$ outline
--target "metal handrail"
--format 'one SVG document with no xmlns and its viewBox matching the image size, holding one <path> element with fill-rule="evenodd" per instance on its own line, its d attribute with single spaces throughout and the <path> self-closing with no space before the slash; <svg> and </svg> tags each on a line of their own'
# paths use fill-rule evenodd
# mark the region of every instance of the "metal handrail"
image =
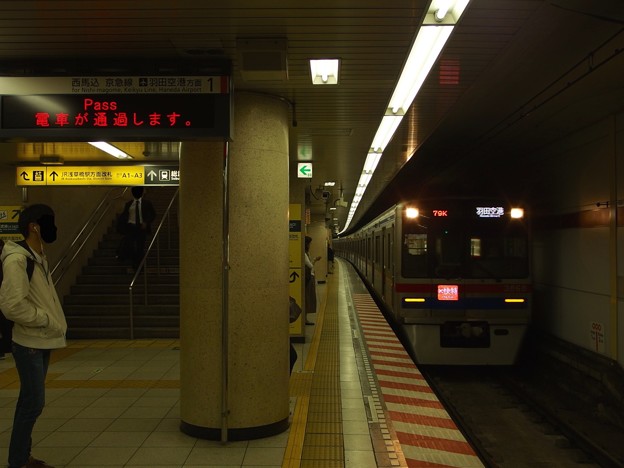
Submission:
<svg viewBox="0 0 624 468">
<path fill-rule="evenodd" d="M 130 339 L 134 339 L 134 320 L 133 297 L 133 288 L 140 273 L 143 269 L 147 261 L 147 258 L 155 242 L 156 242 L 157 268 L 157 275 L 160 276 L 160 232 L 166 219 L 168 220 L 168 236 L 168 246 L 171 247 L 171 229 L 170 214 L 171 208 L 179 193 L 179 187 L 174 194 L 164 214 L 140 263 L 129 285 L 129 310 L 130 332 Z M 144 280 L 144 305 L 148 305 L 147 282 L 147 272 L 145 272 L 143 276 Z"/>
<path fill-rule="evenodd" d="M 122 190 L 120 194 L 111 198 L 110 195 L 119 188 L 114 188 L 107 192 L 96 208 L 93 211 L 72 242 L 67 248 L 52 270 L 51 274 L 55 275 L 58 269 L 64 266 L 54 283 L 55 287 L 67 271 L 69 266 L 73 263 L 93 234 L 106 214 L 111 208 L 116 200 L 122 198 L 127 191 L 127 187 Z M 82 235 L 86 232 L 85 236 Z"/>
</svg>

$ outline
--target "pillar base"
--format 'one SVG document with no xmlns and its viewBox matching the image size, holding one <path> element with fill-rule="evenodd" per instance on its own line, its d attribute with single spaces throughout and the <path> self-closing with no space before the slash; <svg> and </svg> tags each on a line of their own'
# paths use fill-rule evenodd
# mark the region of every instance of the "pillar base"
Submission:
<svg viewBox="0 0 624 468">
<path fill-rule="evenodd" d="M 268 437 L 279 434 L 287 430 L 289 426 L 288 418 L 268 425 L 246 428 L 232 428 L 227 430 L 227 437 L 228 441 L 233 441 L 250 440 Z M 210 440 L 221 440 L 221 428 L 210 428 L 202 427 L 181 421 L 180 428 L 181 432 L 193 437 Z"/>
</svg>

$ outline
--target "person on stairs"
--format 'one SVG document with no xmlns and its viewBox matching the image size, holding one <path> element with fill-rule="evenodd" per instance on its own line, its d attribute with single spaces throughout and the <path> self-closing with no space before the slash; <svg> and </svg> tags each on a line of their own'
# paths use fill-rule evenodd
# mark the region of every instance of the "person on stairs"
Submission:
<svg viewBox="0 0 624 468">
<path fill-rule="evenodd" d="M 132 262 L 132 266 L 135 272 L 138 268 L 143 258 L 145 251 L 145 244 L 147 235 L 151 233 L 151 224 L 157 215 L 151 202 L 143 198 L 144 190 L 143 186 L 136 186 L 131 188 L 133 199 L 125 204 L 122 216 L 126 222 L 125 237 L 122 241 L 122 245 L 126 251 L 122 252 L 119 256 L 122 260 L 126 258 L 130 258 Z"/>
</svg>

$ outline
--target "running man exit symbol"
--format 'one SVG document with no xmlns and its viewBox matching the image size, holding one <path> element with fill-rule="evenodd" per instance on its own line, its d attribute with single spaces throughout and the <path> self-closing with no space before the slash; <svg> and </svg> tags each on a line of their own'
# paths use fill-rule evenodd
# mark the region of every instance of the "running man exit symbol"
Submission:
<svg viewBox="0 0 624 468">
<path fill-rule="evenodd" d="M 298 178 L 312 178 L 312 163 L 298 163 L 298 170 L 297 172 Z"/>
</svg>

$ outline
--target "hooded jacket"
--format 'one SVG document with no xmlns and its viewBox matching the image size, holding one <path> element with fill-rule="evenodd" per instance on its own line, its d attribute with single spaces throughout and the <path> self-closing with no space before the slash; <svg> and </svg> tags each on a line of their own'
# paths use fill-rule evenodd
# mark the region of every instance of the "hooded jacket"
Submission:
<svg viewBox="0 0 624 468">
<path fill-rule="evenodd" d="M 22 346 L 39 349 L 53 349 L 65 347 L 66 343 L 65 337 L 67 326 L 63 310 L 53 283 L 47 259 L 29 251 L 12 241 L 7 241 L 4 246 L 0 258 L 2 262 L 3 274 L 2 286 L 0 288 L 0 309 L 6 317 L 14 322 L 13 333 L 13 341 Z M 34 260 L 35 264 L 32 277 L 29 282 L 26 270 L 26 255 Z"/>
</svg>

